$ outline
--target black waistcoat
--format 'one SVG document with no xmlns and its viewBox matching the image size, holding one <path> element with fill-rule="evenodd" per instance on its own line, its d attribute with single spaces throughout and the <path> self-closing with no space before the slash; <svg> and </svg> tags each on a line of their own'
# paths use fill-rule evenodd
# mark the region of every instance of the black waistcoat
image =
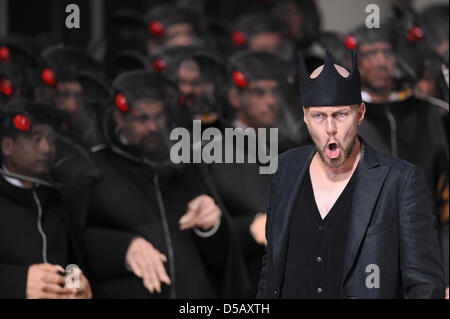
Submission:
<svg viewBox="0 0 450 319">
<path fill-rule="evenodd" d="M 322 218 L 316 204 L 309 171 L 306 174 L 298 196 L 296 207 L 292 219 L 290 231 L 286 265 L 282 293 L 283 298 L 313 299 L 318 298 L 342 298 L 342 279 L 345 251 L 352 198 L 356 178 L 356 169 L 347 185 L 325 218 Z"/>
</svg>

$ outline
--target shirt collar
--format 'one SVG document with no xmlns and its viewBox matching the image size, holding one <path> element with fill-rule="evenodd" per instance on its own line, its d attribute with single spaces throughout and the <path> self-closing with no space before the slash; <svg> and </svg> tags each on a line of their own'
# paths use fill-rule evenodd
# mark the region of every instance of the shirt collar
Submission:
<svg viewBox="0 0 450 319">
<path fill-rule="evenodd" d="M 121 144 L 122 143 L 123 145 L 127 145 L 125 146 L 129 145 L 129 143 L 125 136 L 122 134 L 121 133 L 118 137 Z"/>
<path fill-rule="evenodd" d="M 4 179 L 9 183 L 17 187 L 24 189 L 30 189 L 33 187 L 30 187 L 24 186 L 20 180 L 16 178 L 10 176 L 4 175 L 3 174 Z M 5 173 L 10 173 L 10 172 L 3 164 L 2 168 Z"/>
<path fill-rule="evenodd" d="M 246 129 L 247 127 L 240 119 L 236 119 L 233 123 L 233 126 L 237 128 L 239 128 Z"/>
<path fill-rule="evenodd" d="M 386 102 L 392 102 L 401 101 L 406 99 L 413 95 L 413 91 L 410 89 L 406 89 L 400 91 L 392 92 L 388 97 Z M 366 102 L 370 103 L 374 101 L 368 92 L 363 90 L 361 93 L 362 99 L 365 103 Z"/>
</svg>

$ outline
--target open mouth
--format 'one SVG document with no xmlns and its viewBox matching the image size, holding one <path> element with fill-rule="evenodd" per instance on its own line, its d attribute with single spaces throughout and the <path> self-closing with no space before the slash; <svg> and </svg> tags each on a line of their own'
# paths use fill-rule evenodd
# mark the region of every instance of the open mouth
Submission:
<svg viewBox="0 0 450 319">
<path fill-rule="evenodd" d="M 334 159 L 338 158 L 340 154 L 340 149 L 337 143 L 333 142 L 332 142 L 327 145 L 326 151 L 329 158 Z"/>
</svg>

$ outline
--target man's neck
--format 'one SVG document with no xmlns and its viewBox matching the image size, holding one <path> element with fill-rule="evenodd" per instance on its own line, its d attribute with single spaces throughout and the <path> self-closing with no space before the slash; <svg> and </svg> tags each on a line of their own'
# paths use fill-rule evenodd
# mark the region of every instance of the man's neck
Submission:
<svg viewBox="0 0 450 319">
<path fill-rule="evenodd" d="M 250 127 L 249 123 L 248 122 L 246 117 L 241 113 L 240 113 L 236 122 L 234 123 L 239 127 L 243 128 L 244 129 Z"/>
<path fill-rule="evenodd" d="M 5 179 L 12 184 L 16 186 L 18 186 L 22 188 L 31 188 L 33 187 L 33 183 L 29 181 L 27 181 L 17 178 L 6 176 L 4 176 Z M 3 170 L 7 173 L 19 174 L 20 176 L 20 173 L 15 170 L 13 166 L 6 164 L 8 163 L 3 163 Z"/>
<path fill-rule="evenodd" d="M 322 175 L 331 182 L 336 182 L 348 178 L 348 176 L 352 174 L 356 167 L 361 157 L 361 144 L 358 137 L 356 137 L 356 140 L 350 155 L 347 160 L 342 166 L 338 167 L 330 167 L 324 163 L 317 152 L 314 156 L 311 169 Z"/>
</svg>

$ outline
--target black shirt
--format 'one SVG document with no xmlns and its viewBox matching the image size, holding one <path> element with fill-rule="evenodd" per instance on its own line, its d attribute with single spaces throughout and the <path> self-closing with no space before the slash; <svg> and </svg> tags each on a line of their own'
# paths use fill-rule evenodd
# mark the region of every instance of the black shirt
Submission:
<svg viewBox="0 0 450 319">
<path fill-rule="evenodd" d="M 309 170 L 306 174 L 299 193 L 295 210 L 292 219 L 290 231 L 284 280 L 282 291 L 282 298 L 314 299 L 319 298 L 343 298 L 342 281 L 345 251 L 352 199 L 357 173 L 356 169 L 340 196 L 324 219 L 321 216 L 315 201 Z"/>
</svg>

